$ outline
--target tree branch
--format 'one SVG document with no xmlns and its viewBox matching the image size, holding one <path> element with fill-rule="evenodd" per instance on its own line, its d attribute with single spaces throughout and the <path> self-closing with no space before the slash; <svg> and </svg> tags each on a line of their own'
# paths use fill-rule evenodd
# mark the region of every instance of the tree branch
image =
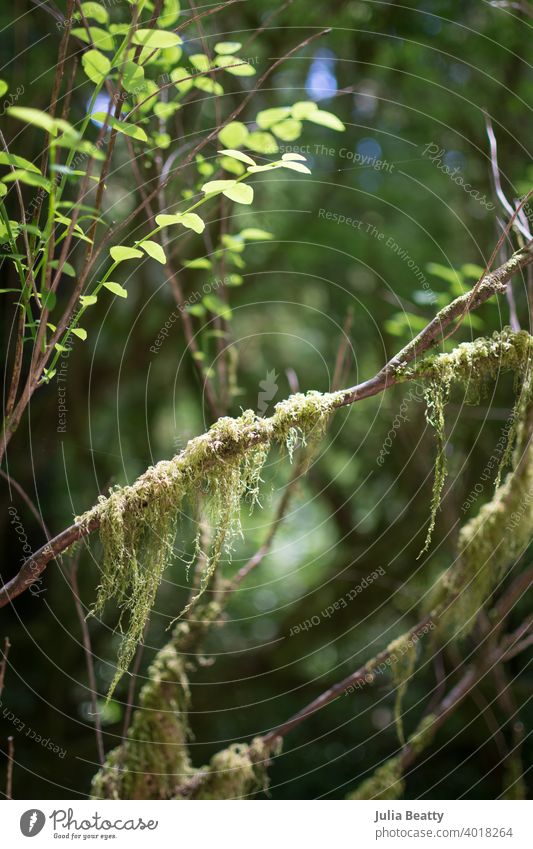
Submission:
<svg viewBox="0 0 533 849">
<path fill-rule="evenodd" d="M 516 252 L 501 266 L 487 275 L 469 292 L 459 297 L 440 311 L 428 325 L 372 378 L 341 392 L 335 403 L 336 407 L 347 406 L 388 389 L 402 377 L 401 373 L 404 366 L 420 357 L 439 341 L 445 329 L 468 310 L 476 309 L 494 295 L 503 293 L 513 275 L 533 262 L 533 242 Z M 35 582 L 52 558 L 64 551 L 74 542 L 99 529 L 99 520 L 95 518 L 83 525 L 76 523 L 67 528 L 25 561 L 18 574 L 0 589 L 0 607 L 4 606 Z M 250 437 L 250 444 L 259 444 L 267 440 L 265 429 Z M 234 451 L 235 445 L 226 444 L 221 447 L 220 455 Z"/>
</svg>

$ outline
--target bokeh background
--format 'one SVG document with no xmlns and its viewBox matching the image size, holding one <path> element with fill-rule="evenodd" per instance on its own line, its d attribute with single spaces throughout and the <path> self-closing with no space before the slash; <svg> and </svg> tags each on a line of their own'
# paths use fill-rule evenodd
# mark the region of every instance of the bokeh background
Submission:
<svg viewBox="0 0 533 849">
<path fill-rule="evenodd" d="M 261 70 L 320 26 L 332 31 L 280 67 L 256 95 L 252 112 L 312 98 L 344 120 L 344 134 L 309 124 L 295 146 L 309 158 L 311 177 L 280 171 L 257 181 L 254 208 L 237 207 L 230 228 L 262 227 L 275 238 L 247 246 L 243 285 L 231 288 L 231 342 L 237 386 L 229 412 L 258 408 L 261 381 L 269 382 L 267 413 L 294 389 L 330 389 L 340 343 L 348 337 L 344 385 L 369 377 L 425 324 L 438 307 L 473 283 L 476 266 L 484 266 L 497 240 L 502 213 L 493 194 L 484 111 L 492 116 L 504 189 L 511 199 L 531 187 L 531 17 L 516 6 L 471 0 L 461 3 L 309 2 L 294 0 L 254 39 L 252 51 Z M 229 742 L 252 738 L 282 721 L 416 622 L 437 576 L 451 561 L 460 523 L 490 497 L 490 481 L 468 512 L 461 509 L 498 440 L 513 399 L 512 377 L 503 377 L 478 406 L 466 406 L 460 393 L 449 404 L 447 425 L 450 474 L 430 553 L 417 560 L 427 526 L 435 447 L 422 404 L 402 386 L 338 414 L 300 487 L 270 555 L 233 596 L 224 626 L 213 630 L 204 649 L 209 662 L 192 674 L 192 753 L 198 766 Z M 66 432 L 58 433 L 57 386 L 40 389 L 9 449 L 6 468 L 31 496 L 51 533 L 57 533 L 113 483 L 132 481 L 152 462 L 169 457 L 210 423 L 201 388 L 178 322 L 156 355 L 149 350 L 175 305 L 171 291 L 156 263 L 143 263 L 128 280 L 129 300 L 110 306 L 102 302 L 90 313 L 87 343 L 75 346 L 68 364 Z M 84 798 L 98 764 L 80 627 L 67 577 L 69 558 L 49 566 L 37 594 L 26 593 L 1 612 L 0 638 L 8 634 L 12 645 L 0 713 L 0 750 L 11 733 L 15 743 L 14 793 L 16 798 Z M 341 798 L 398 747 L 393 718 L 394 694 L 386 676 L 375 686 L 332 703 L 289 735 L 271 770 L 271 798 Z M 408 798 L 496 798 L 501 792 L 510 731 L 489 679 L 451 718 L 407 776 Z M 53 20 L 27 0 L 0 9 L 1 76 L 26 90 L 19 104 L 47 109 L 59 36 Z M 188 587 L 186 564 L 193 550 L 194 526 L 184 515 L 173 567 L 166 573 L 151 620 L 138 674 L 140 682 L 171 621 L 183 607 Z M 111 704 L 104 704 L 118 645 L 115 611 L 89 620 L 107 749 L 120 739 L 129 679 L 122 680 Z M 274 455 L 265 468 L 261 510 L 243 514 L 244 536 L 224 570 L 229 576 L 260 546 L 291 468 L 287 459 Z M 25 502 L 1 480 L 2 579 L 12 577 L 21 562 L 21 542 L 7 509 L 15 506 L 32 549 L 44 544 L 43 532 Z M 413 730 L 444 678 L 451 685 L 457 654 L 430 651 L 410 685 L 404 705 L 405 728 Z M 209 19 L 208 32 L 241 40 L 282 4 L 243 2 Z M 127 215 L 136 202 L 125 147 L 108 185 L 114 218 Z M 503 298 L 485 305 L 456 335 L 461 341 L 509 324 L 509 303 Z M 308 630 L 290 637 L 291 628 L 321 612 L 380 566 L 385 573 L 347 606 Z M 525 653 L 508 666 L 522 722 L 530 726 L 531 658 Z M 99 545 L 95 540 L 81 549 L 78 576 L 83 606 L 89 609 L 98 581 Z M 201 348 L 216 367 L 216 343 L 207 320 L 194 318 Z M 213 98 L 189 107 L 200 130 L 214 124 Z M 525 280 L 515 280 L 514 293 L 520 324 L 529 329 Z M 28 131 L 17 141 L 19 153 L 32 160 L 39 151 L 39 136 Z M 189 269 L 181 277 L 187 295 L 204 283 L 205 271 Z M 28 727 L 66 752 L 62 758 L 26 735 Z M 3 295 L 2 326 L 6 341 L 13 315 L 12 303 Z M 90 90 L 79 87 L 72 116 L 82 118 Z M 458 173 L 479 194 L 474 198 L 439 165 Z M 189 242 L 180 261 L 203 253 L 202 245 Z M 13 139 L 20 128 L 3 115 L 4 135 Z M 381 465 L 376 461 L 392 428 L 391 444 Z M 524 762 L 531 762 L 531 745 L 525 740 Z M 5 709 L 25 723 L 19 731 Z M 392 427 L 401 404 L 405 420 Z M 472 642 L 454 650 L 468 655 Z"/>
</svg>

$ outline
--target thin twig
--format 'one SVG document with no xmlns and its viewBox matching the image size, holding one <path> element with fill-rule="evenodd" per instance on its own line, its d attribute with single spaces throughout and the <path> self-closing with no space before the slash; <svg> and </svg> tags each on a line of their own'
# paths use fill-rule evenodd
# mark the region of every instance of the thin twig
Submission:
<svg viewBox="0 0 533 849">
<path fill-rule="evenodd" d="M 338 349 L 335 367 L 332 380 L 331 391 L 336 391 L 341 388 L 346 355 L 350 342 L 349 337 L 353 321 L 353 309 L 349 307 L 346 314 L 341 338 Z"/>
<path fill-rule="evenodd" d="M 0 662 L 0 697 L 2 694 L 4 685 L 6 668 L 7 666 L 7 660 L 11 644 L 7 635 L 4 639 L 4 646 L 2 654 L 2 658 Z"/>
<path fill-rule="evenodd" d="M 11 476 L 2 469 L 0 467 L 0 476 L 4 478 L 8 483 L 9 487 L 15 489 L 19 494 L 30 510 L 43 530 L 47 540 L 50 540 L 51 536 L 42 516 L 33 501 L 20 484 Z"/>
<path fill-rule="evenodd" d="M 13 777 L 14 755 L 14 739 L 12 735 L 7 738 L 8 747 L 7 758 L 6 783 L 6 799 L 12 800 L 13 796 Z"/>
<path fill-rule="evenodd" d="M 80 548 L 73 557 L 70 569 L 67 575 L 71 589 L 82 634 L 82 638 L 86 663 L 92 712 L 94 719 L 96 742 L 99 760 L 102 765 L 105 760 L 105 753 L 101 723 L 100 713 L 97 700 L 97 686 L 91 640 L 86 618 L 81 604 L 77 574 L 81 552 Z"/>
</svg>

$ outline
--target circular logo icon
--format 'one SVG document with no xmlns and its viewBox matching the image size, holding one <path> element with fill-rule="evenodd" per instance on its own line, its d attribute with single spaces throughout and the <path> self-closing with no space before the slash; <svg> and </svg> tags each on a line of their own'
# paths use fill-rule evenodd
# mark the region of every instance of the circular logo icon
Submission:
<svg viewBox="0 0 533 849">
<path fill-rule="evenodd" d="M 44 827 L 46 820 L 45 814 L 41 810 L 35 809 L 30 809 L 23 813 L 20 819 L 20 828 L 23 835 L 27 837 L 32 837 L 38 834 Z"/>
</svg>

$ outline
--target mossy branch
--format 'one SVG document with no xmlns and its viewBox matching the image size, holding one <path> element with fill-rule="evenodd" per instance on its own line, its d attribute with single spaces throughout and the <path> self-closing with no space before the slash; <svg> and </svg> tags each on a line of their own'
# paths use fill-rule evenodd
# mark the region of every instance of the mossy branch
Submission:
<svg viewBox="0 0 533 849">
<path fill-rule="evenodd" d="M 522 647 L 522 640 L 526 626 L 522 625 L 513 633 L 502 639 L 501 643 L 488 651 L 480 650 L 474 663 L 469 666 L 460 680 L 448 693 L 431 713 L 424 716 L 399 753 L 385 762 L 351 794 L 346 798 L 357 800 L 390 800 L 402 798 L 405 788 L 405 773 L 421 753 L 431 745 L 438 730 L 491 669 L 515 656 Z M 532 624 L 525 623 L 530 628 Z"/>
<path fill-rule="evenodd" d="M 372 378 L 357 385 L 336 393 L 335 407 L 346 406 L 384 391 L 401 379 L 406 380 L 405 366 L 414 361 L 437 343 L 443 336 L 446 329 L 457 319 L 464 316 L 466 312 L 477 308 L 494 295 L 503 292 L 514 274 L 533 263 L 533 251 L 530 245 L 514 253 L 512 257 L 493 272 L 486 274 L 478 284 L 468 293 L 459 297 L 439 312 L 431 322 Z M 4 606 L 23 592 L 38 579 L 50 561 L 67 549 L 76 541 L 97 530 L 100 523 L 99 515 L 95 514 L 93 520 L 73 524 L 64 530 L 25 561 L 18 573 L 0 589 L 0 607 Z M 265 430 L 256 429 L 256 433 L 243 435 L 251 441 L 250 447 L 267 440 L 268 423 Z M 236 446 L 228 445 L 228 451 L 234 451 Z M 262 419 L 267 424 L 270 419 Z"/>
</svg>

